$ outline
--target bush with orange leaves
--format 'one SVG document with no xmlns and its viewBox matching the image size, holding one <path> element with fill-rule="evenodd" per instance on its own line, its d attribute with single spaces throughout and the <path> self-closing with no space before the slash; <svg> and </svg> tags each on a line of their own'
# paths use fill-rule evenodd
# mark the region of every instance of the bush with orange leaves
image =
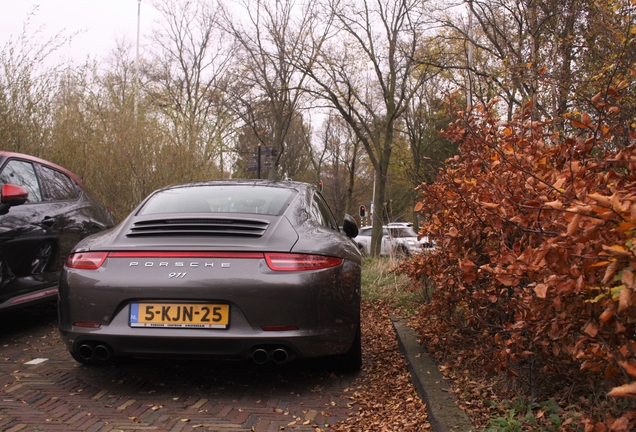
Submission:
<svg viewBox="0 0 636 432">
<path fill-rule="evenodd" d="M 571 122 L 572 136 L 552 132 L 550 122 L 533 120 L 531 102 L 511 122 L 503 122 L 495 116 L 493 106 L 473 107 L 472 111 L 458 113 L 457 120 L 442 133 L 460 144 L 460 155 L 448 161 L 433 184 L 419 185 L 420 200 L 415 209 L 426 217 L 420 233 L 434 236 L 438 246 L 435 252 L 422 255 L 403 265 L 400 270 L 435 287 L 431 302 L 420 311 L 420 332 L 430 353 L 444 359 L 454 358 L 464 368 L 502 373 L 522 384 L 532 397 L 550 397 L 555 388 L 591 380 L 605 385 L 613 396 L 636 396 L 636 383 L 629 383 L 636 375 L 636 134 L 629 125 L 613 124 L 611 118 L 619 109 L 621 91 L 629 90 L 626 81 L 591 99 L 594 114 L 584 113 Z M 636 425 L 634 412 L 609 421 L 614 430 L 629 430 Z"/>
</svg>

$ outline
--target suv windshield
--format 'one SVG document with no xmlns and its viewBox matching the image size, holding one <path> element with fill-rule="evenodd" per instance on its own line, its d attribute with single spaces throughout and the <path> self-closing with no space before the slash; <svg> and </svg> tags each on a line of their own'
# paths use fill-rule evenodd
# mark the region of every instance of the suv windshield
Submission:
<svg viewBox="0 0 636 432">
<path fill-rule="evenodd" d="M 389 230 L 390 235 L 393 239 L 394 238 L 417 237 L 417 235 L 413 230 L 413 229 L 409 227 L 404 227 L 396 228 L 390 227 Z"/>
</svg>

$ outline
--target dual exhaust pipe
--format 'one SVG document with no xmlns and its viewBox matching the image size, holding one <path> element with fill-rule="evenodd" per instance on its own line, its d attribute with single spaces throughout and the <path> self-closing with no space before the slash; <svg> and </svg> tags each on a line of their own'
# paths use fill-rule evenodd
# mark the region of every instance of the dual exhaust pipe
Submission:
<svg viewBox="0 0 636 432">
<path fill-rule="evenodd" d="M 288 349 L 283 347 L 268 350 L 263 348 L 259 348 L 255 350 L 252 355 L 252 360 L 257 364 L 265 364 L 271 359 L 274 363 L 279 364 L 283 364 L 290 360 L 291 355 Z"/>
<path fill-rule="evenodd" d="M 83 362 L 87 364 L 108 364 L 113 360 L 114 354 L 113 350 L 108 344 L 99 342 L 85 342 L 79 346 L 77 353 Z M 275 363 L 281 365 L 292 359 L 292 354 L 286 347 L 279 347 L 274 349 L 256 348 L 252 354 L 252 360 L 257 364 L 264 364 L 271 360 Z"/>
<path fill-rule="evenodd" d="M 90 363 L 107 364 L 113 359 L 113 352 L 112 348 L 108 345 L 104 343 L 84 343 L 78 347 L 78 352 L 79 357 L 86 363 Z"/>
</svg>

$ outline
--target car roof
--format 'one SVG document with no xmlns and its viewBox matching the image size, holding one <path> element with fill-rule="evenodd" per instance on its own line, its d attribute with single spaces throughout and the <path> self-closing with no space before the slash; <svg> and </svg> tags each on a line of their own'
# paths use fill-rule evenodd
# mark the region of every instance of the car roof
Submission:
<svg viewBox="0 0 636 432">
<path fill-rule="evenodd" d="M 399 228 L 412 228 L 412 225 L 394 225 L 388 224 L 390 225 L 383 225 L 382 228 L 385 229 L 394 228 L 392 229 Z M 360 229 L 372 229 L 372 226 L 363 226 L 365 227 L 361 227 Z"/>
<path fill-rule="evenodd" d="M 208 186 L 225 185 L 240 185 L 261 186 L 278 187 L 298 190 L 311 188 L 315 186 L 308 183 L 294 181 L 280 180 L 252 179 L 221 179 L 217 180 L 209 180 L 193 182 L 189 182 L 170 185 L 161 189 L 168 189 L 184 187 Z"/>
<path fill-rule="evenodd" d="M 46 160 L 33 156 L 21 153 L 4 151 L 0 150 L 0 158 L 15 158 L 25 160 L 42 164 L 56 169 L 66 174 L 74 180 L 80 187 L 85 188 L 82 181 L 76 174 L 65 168 Z"/>
</svg>

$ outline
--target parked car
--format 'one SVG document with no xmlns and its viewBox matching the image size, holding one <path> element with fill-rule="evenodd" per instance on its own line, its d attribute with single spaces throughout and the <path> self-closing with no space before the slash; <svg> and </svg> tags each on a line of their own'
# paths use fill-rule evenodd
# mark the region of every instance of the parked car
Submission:
<svg viewBox="0 0 636 432">
<path fill-rule="evenodd" d="M 83 238 L 114 226 L 113 214 L 107 208 L 91 198 L 78 176 L 68 170 L 47 161 L 23 154 L 0 151 L 0 311 L 56 299 L 59 275 L 65 261 L 72 248 Z"/>
<path fill-rule="evenodd" d="M 433 241 L 429 241 L 428 237 L 424 237 L 418 240 L 418 235 L 413 231 L 411 223 L 391 223 L 383 227 L 380 255 L 385 256 L 407 257 L 416 254 L 422 253 L 434 249 Z M 358 235 L 355 240 L 363 254 L 370 255 L 372 230 L 372 226 L 361 227 Z"/>
<path fill-rule="evenodd" d="M 342 233 L 325 201 L 313 185 L 291 181 L 241 180 L 223 180 L 175 185 L 154 192 L 115 229 L 92 236 L 79 243 L 69 257 L 61 277 L 59 293 L 59 327 L 62 339 L 74 359 L 83 364 L 108 364 L 118 357 L 213 357 L 233 359 L 251 359 L 260 365 L 269 361 L 281 364 L 291 359 L 331 356 L 345 369 L 359 369 L 361 365 L 360 304 L 361 255 L 351 237 L 357 236 L 358 228 L 354 219 L 346 215 Z"/>
</svg>

